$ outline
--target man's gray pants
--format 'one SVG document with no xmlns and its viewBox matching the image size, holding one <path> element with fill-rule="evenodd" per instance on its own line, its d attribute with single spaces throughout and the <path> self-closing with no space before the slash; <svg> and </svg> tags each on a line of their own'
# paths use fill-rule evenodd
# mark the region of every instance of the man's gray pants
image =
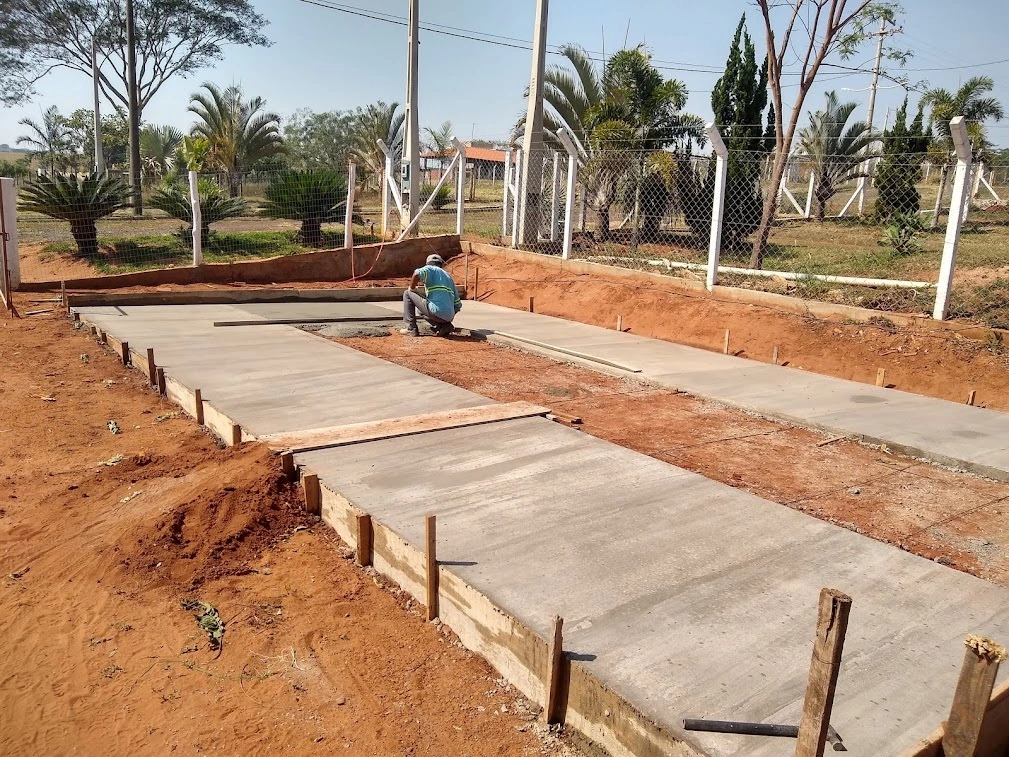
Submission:
<svg viewBox="0 0 1009 757">
<path fill-rule="evenodd" d="M 415 291 L 408 289 L 403 295 L 404 313 L 403 317 L 408 329 L 415 330 L 418 328 L 417 323 L 417 314 L 420 313 L 431 325 L 436 327 L 452 323 L 451 322 L 434 315 L 430 311 L 427 299 Z"/>
</svg>

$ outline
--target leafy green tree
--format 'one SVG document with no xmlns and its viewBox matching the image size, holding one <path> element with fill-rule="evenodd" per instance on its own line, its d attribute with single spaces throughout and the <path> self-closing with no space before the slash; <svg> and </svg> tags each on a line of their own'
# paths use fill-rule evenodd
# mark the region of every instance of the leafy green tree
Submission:
<svg viewBox="0 0 1009 757">
<path fill-rule="evenodd" d="M 30 128 L 30 133 L 17 138 L 16 143 L 20 145 L 24 144 L 32 151 L 32 155 L 48 166 L 51 175 L 56 175 L 57 169 L 65 170 L 73 164 L 73 148 L 65 117 L 62 116 L 56 106 L 51 106 L 43 114 L 41 123 L 29 118 L 21 119 L 18 124 Z"/>
<path fill-rule="evenodd" d="M 826 92 L 824 110 L 811 113 L 809 126 L 799 132 L 799 149 L 809 160 L 811 170 L 815 176 L 813 192 L 816 219 L 821 222 L 825 219 L 827 201 L 838 192 L 842 184 L 852 179 L 866 175 L 864 164 L 864 154 L 875 140 L 875 136 L 867 123 L 859 120 L 848 126 L 848 121 L 858 106 L 857 102 L 840 103 L 835 92 Z"/>
<path fill-rule="evenodd" d="M 398 103 L 385 104 L 382 100 L 355 111 L 351 135 L 351 155 L 364 172 L 365 185 L 379 188 L 384 177 L 385 165 L 385 156 L 377 144 L 378 139 L 384 140 L 392 153 L 395 166 L 400 159 L 405 131 L 404 124 L 405 114 L 400 111 Z"/>
<path fill-rule="evenodd" d="M 238 197 L 242 173 L 249 170 L 260 160 L 284 152 L 284 147 L 279 127 L 280 117 L 272 112 L 262 112 L 266 102 L 259 96 L 246 101 L 241 88 L 233 85 L 224 90 L 209 82 L 203 85 L 203 92 L 193 93 L 189 109 L 199 119 L 192 129 L 193 135 L 204 137 L 210 144 L 210 163 L 228 173 L 230 196 Z"/>
<path fill-rule="evenodd" d="M 42 176 L 22 188 L 20 193 L 19 210 L 39 213 L 71 223 L 71 232 L 81 257 L 92 258 L 98 254 L 97 220 L 128 206 L 132 193 L 130 187 L 120 179 L 105 173 L 92 173 L 82 178 L 57 174 L 51 177 Z"/>
<path fill-rule="evenodd" d="M 347 193 L 347 183 L 345 175 L 332 170 L 322 169 L 310 169 L 286 172 L 270 183 L 265 190 L 266 201 L 262 212 L 269 217 L 292 219 L 301 222 L 300 238 L 303 244 L 318 248 L 322 243 L 322 223 L 344 222 Z"/>
<path fill-rule="evenodd" d="M 909 128 L 907 122 L 907 97 L 897 112 L 893 128 L 883 133 L 883 156 L 876 168 L 875 181 L 877 192 L 875 211 L 877 218 L 884 220 L 907 214 L 917 215 L 920 210 L 920 194 L 916 186 L 921 173 L 921 167 L 930 144 L 931 138 L 923 122 L 923 109 L 919 107 L 917 115 Z"/>
<path fill-rule="evenodd" d="M 350 155 L 354 114 L 338 111 L 314 112 L 309 109 L 298 109 L 284 125 L 283 136 L 291 166 L 296 169 L 322 168 L 341 169 L 347 165 Z"/>
<path fill-rule="evenodd" d="M 714 117 L 728 151 L 722 238 L 726 248 L 737 248 L 759 225 L 763 204 L 760 180 L 764 159 L 773 148 L 773 117 L 769 114 L 767 131 L 762 130 L 763 112 L 767 105 L 767 61 L 758 68 L 754 45 L 746 29 L 744 15 L 739 22 L 730 49 L 724 73 L 715 84 L 711 97 Z M 701 176 L 687 160 L 681 160 L 679 178 L 686 219 L 696 235 L 705 236 L 709 233 L 714 195 L 715 156 L 712 156 L 708 170 Z"/>
<path fill-rule="evenodd" d="M 207 178 L 198 180 L 198 190 L 201 221 L 201 239 L 204 246 L 209 245 L 211 225 L 224 219 L 245 215 L 248 211 L 248 206 L 242 198 L 228 197 L 217 182 Z M 183 233 L 185 239 L 192 240 L 193 222 L 192 208 L 188 184 L 184 184 L 178 179 L 163 181 L 149 201 L 151 207 L 163 211 L 171 217 L 188 223 Z"/>
<path fill-rule="evenodd" d="M 425 143 L 426 149 L 437 154 L 439 161 L 439 167 L 444 170 L 447 159 L 451 156 L 453 149 L 452 136 L 453 138 L 453 127 L 451 121 L 446 121 L 437 129 L 433 129 L 427 126 L 424 130 L 427 136 Z"/>
<path fill-rule="evenodd" d="M 0 160 L 0 176 L 16 179 L 14 181 L 27 178 L 32 174 L 31 167 L 31 156 L 26 156 L 15 161 L 7 160 Z"/>
<path fill-rule="evenodd" d="M 177 161 L 177 152 L 183 143 L 183 133 L 178 129 L 169 125 L 156 126 L 150 125 L 141 130 L 140 141 L 141 158 L 145 172 L 152 176 L 161 177 L 165 176 L 175 169 Z"/>
<path fill-rule="evenodd" d="M 51 71 L 59 68 L 75 71 L 90 80 L 92 75 L 92 39 L 101 51 L 99 84 L 104 94 L 118 109 L 128 109 L 127 61 L 125 15 L 121 0 L 77 0 L 58 4 L 47 0 L 10 0 L 0 15 L 0 100 L 10 105 L 29 99 L 37 83 Z M 226 45 L 268 46 L 269 40 L 261 33 L 267 22 L 249 0 L 134 0 L 139 105 L 141 113 L 165 83 L 175 77 L 185 77 L 222 59 Z"/>
</svg>

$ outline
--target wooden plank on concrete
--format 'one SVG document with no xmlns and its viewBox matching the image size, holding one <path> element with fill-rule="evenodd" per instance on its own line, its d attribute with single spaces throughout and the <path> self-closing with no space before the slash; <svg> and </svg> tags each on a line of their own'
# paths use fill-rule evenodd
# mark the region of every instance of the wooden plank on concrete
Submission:
<svg viewBox="0 0 1009 757">
<path fill-rule="evenodd" d="M 274 449 L 302 452 L 430 432 L 535 416 L 545 416 L 550 410 L 527 402 L 513 402 L 485 405 L 457 410 L 444 411 L 377 421 L 261 436 L 260 439 Z"/>
<path fill-rule="evenodd" d="M 371 302 L 394 301 L 402 298 L 404 287 L 364 287 L 347 289 L 320 289 L 310 290 L 266 288 L 163 292 L 133 292 L 127 293 L 93 292 L 67 295 L 67 300 L 71 308 L 109 306 L 174 305 L 197 304 L 233 304 L 263 302 L 297 302 L 302 301 L 325 302 Z"/>
<path fill-rule="evenodd" d="M 322 318 L 294 318 L 251 320 L 220 321 L 212 323 L 214 327 L 256 326 L 269 325 L 325 324 L 330 323 L 385 321 L 399 321 L 403 319 L 401 315 L 390 314 L 391 315 L 349 316 Z"/>
<path fill-rule="evenodd" d="M 820 595 L 816 633 L 795 753 L 796 757 L 823 757 L 827 738 L 834 696 L 841 660 L 845 635 L 852 601 L 850 597 L 836 590 L 824 588 Z"/>
</svg>

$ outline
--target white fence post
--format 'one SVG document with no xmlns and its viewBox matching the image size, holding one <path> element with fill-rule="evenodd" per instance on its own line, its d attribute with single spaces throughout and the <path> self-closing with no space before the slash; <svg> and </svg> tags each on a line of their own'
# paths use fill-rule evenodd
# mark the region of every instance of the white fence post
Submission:
<svg viewBox="0 0 1009 757">
<path fill-rule="evenodd" d="M 708 265 L 706 281 L 706 287 L 710 292 L 717 282 L 724 212 L 728 152 L 721 137 L 716 125 L 712 123 L 706 127 L 706 131 L 716 156 L 715 179 L 709 245 Z"/>
<path fill-rule="evenodd" d="M 968 206 L 970 189 L 968 182 L 972 159 L 971 147 L 964 116 L 956 116 L 950 123 L 957 158 L 951 203 L 946 232 L 933 315 L 935 320 L 945 320 L 948 311 L 960 233 L 965 219 L 964 209 Z"/>
<path fill-rule="evenodd" d="M 348 167 L 347 189 L 345 215 L 345 241 L 344 246 L 345 250 L 352 250 L 354 245 L 353 238 L 353 209 L 355 200 L 356 166 L 354 162 L 350 160 Z"/>
<path fill-rule="evenodd" d="M 501 234 L 502 242 L 507 238 L 509 231 L 509 217 L 512 163 L 512 150 L 508 149 L 505 153 L 505 158 L 503 178 L 503 201 L 502 232 Z"/>
<path fill-rule="evenodd" d="M 571 258 L 573 231 L 575 220 L 575 209 L 578 167 L 577 162 L 578 154 L 577 149 L 572 138 L 566 129 L 562 128 L 557 133 L 558 138 L 562 143 L 568 154 L 568 164 L 567 191 L 565 207 L 565 219 L 562 246 L 562 259 L 566 260 Z M 558 187 L 559 181 L 555 171 L 554 187 Z"/>
<path fill-rule="evenodd" d="M 203 262 L 202 239 L 202 220 L 197 172 L 191 170 L 188 174 L 190 199 L 193 222 L 192 232 L 193 250 L 193 266 L 200 266 Z"/>
<path fill-rule="evenodd" d="M 458 168 L 457 181 L 457 203 L 456 226 L 456 235 L 462 236 L 464 228 L 465 198 L 466 184 L 466 146 L 454 138 L 453 139 L 454 144 L 460 155 L 460 163 Z"/>
<path fill-rule="evenodd" d="M 0 211 L 3 215 L 3 229 L 6 235 L 6 239 L 2 241 L 6 250 L 7 268 L 11 288 L 17 290 L 21 284 L 20 273 L 19 244 L 17 227 L 16 206 L 17 193 L 14 178 L 0 178 Z M 0 268 L 0 276 L 4 276 L 4 271 Z"/>
<path fill-rule="evenodd" d="M 383 140 L 379 139 L 376 143 L 385 156 L 385 173 L 383 189 L 383 238 L 386 237 L 388 217 L 388 200 L 390 196 L 396 206 L 398 214 L 402 217 L 402 196 L 397 181 L 392 172 L 393 166 L 393 153 Z"/>
<path fill-rule="evenodd" d="M 811 218 L 813 194 L 814 190 L 816 177 L 815 173 L 811 168 L 807 194 L 805 207 L 804 218 L 808 220 Z"/>
<path fill-rule="evenodd" d="M 549 237 L 551 242 L 556 242 L 558 237 L 558 226 L 560 203 L 560 190 L 561 186 L 560 167 L 560 153 L 555 151 L 554 153 L 552 183 L 552 203 L 550 217 L 550 233 Z"/>
<path fill-rule="evenodd" d="M 517 249 L 519 240 L 519 218 L 520 210 L 519 193 L 522 187 L 522 182 L 523 150 L 519 148 L 516 152 L 516 161 L 512 171 L 513 184 L 512 189 L 512 203 L 511 246 Z"/>
</svg>

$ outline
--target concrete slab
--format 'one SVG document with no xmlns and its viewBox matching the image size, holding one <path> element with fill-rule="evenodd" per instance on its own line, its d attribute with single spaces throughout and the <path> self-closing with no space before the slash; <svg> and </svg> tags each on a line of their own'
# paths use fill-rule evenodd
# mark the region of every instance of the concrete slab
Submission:
<svg viewBox="0 0 1009 757">
<path fill-rule="evenodd" d="M 777 755 L 789 752 L 789 742 L 751 737 L 683 733 L 678 726 L 684 717 L 796 723 L 800 715 L 820 587 L 831 586 L 851 593 L 854 601 L 832 722 L 852 754 L 892 756 L 932 730 L 947 713 L 962 657 L 962 638 L 973 631 L 1009 639 L 1009 591 L 707 479 L 539 418 L 388 440 L 298 455 L 326 484 L 418 546 L 424 543 L 424 515 L 438 514 L 439 554 L 461 578 L 546 637 L 554 614 L 565 617 L 565 649 L 608 685 L 673 732 L 716 755 Z"/>
<path fill-rule="evenodd" d="M 210 305 L 202 306 L 146 306 L 81 308 L 81 316 L 129 343 L 132 349 L 142 352 L 153 346 L 157 364 L 186 386 L 202 389 L 202 396 L 252 434 L 259 435 L 378 420 L 433 411 L 459 409 L 488 403 L 487 398 L 290 327 L 268 325 L 245 328 L 213 327 L 212 322 L 256 317 L 234 305 Z M 361 310 L 373 305 L 340 303 L 342 313 L 375 314 Z M 292 303 L 294 307 L 312 309 L 320 303 Z"/>
<path fill-rule="evenodd" d="M 322 318 L 333 317 L 331 303 L 319 302 L 300 302 L 296 303 L 253 303 L 236 305 L 235 309 L 254 317 L 247 320 L 268 319 L 287 319 L 304 318 L 308 320 Z M 353 303 L 340 308 L 340 317 L 346 317 L 365 318 L 371 316 L 377 316 L 384 317 L 389 315 L 389 310 L 373 304 L 365 303 Z M 246 320 L 240 317 L 234 320 Z"/>
</svg>

